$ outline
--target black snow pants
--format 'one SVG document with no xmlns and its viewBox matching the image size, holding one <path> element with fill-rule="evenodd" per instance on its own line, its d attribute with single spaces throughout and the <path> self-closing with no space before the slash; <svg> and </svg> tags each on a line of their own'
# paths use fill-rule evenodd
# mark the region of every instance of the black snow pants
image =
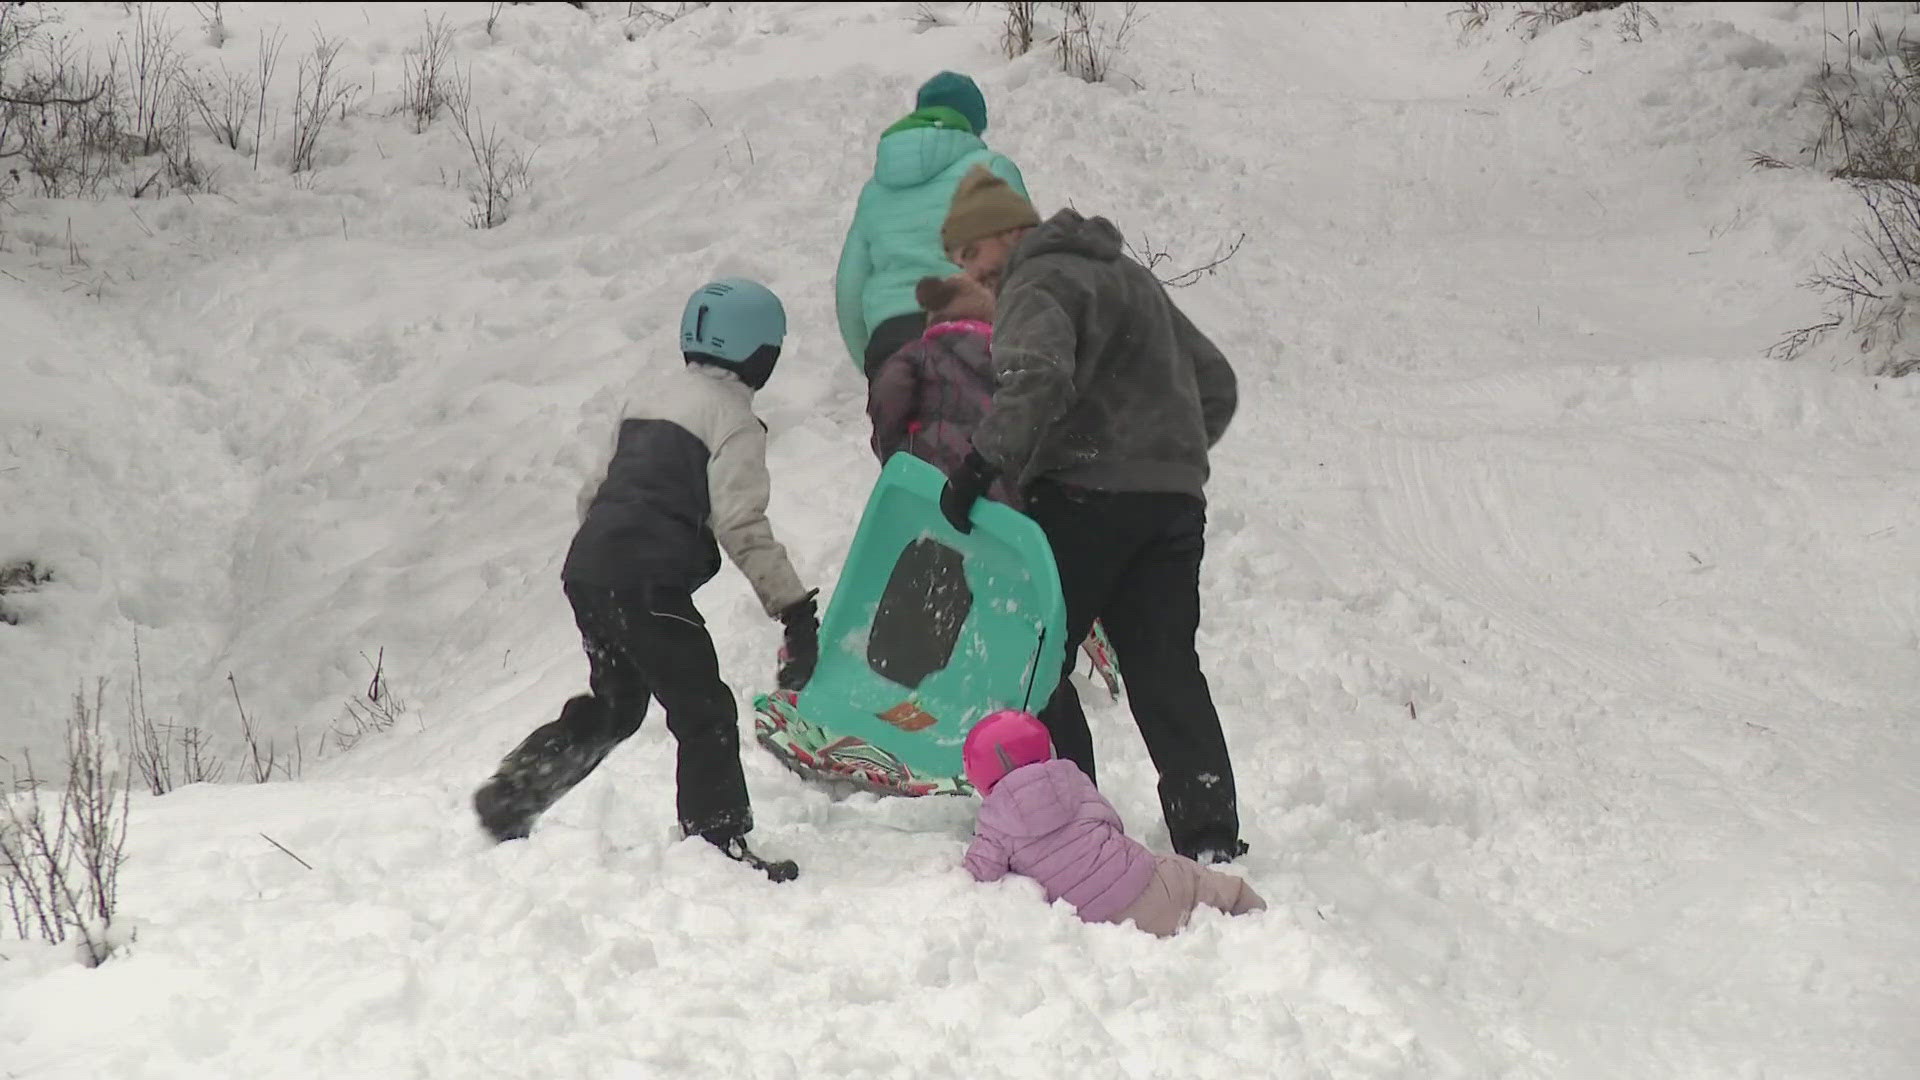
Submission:
<svg viewBox="0 0 1920 1080">
<path fill-rule="evenodd" d="M 1199 575 L 1204 550 L 1205 504 L 1200 498 L 1180 494 L 1094 491 L 1042 480 L 1030 486 L 1026 511 L 1046 532 L 1057 562 L 1065 601 L 1067 642 L 1082 642 L 1096 619 L 1103 624 L 1126 680 L 1126 698 L 1159 777 L 1158 792 L 1173 848 L 1182 855 L 1234 850 L 1239 836 L 1236 789 L 1229 753 L 1195 645 L 1200 614 Z M 1095 775 L 1092 736 L 1071 678 L 1078 652 L 1069 647 L 1062 678 L 1041 716 L 1060 756 L 1074 761 L 1092 779 Z"/>
<path fill-rule="evenodd" d="M 871 335 L 863 357 L 863 371 L 867 380 L 871 383 L 879 366 L 901 348 L 919 338 L 927 328 L 927 316 L 923 313 L 916 312 L 889 318 L 878 325 Z"/>
<path fill-rule="evenodd" d="M 503 766 L 502 774 L 525 778 L 529 802 L 543 809 L 585 778 L 612 749 L 639 730 L 651 699 L 658 698 L 677 746 L 677 812 L 682 831 L 717 842 L 749 833 L 753 821 L 739 754 L 737 715 L 733 694 L 720 677 L 713 641 L 687 589 L 662 587 L 613 589 L 568 582 L 565 586 L 590 664 L 590 693 L 567 701 L 560 717 L 531 733 Z"/>
</svg>

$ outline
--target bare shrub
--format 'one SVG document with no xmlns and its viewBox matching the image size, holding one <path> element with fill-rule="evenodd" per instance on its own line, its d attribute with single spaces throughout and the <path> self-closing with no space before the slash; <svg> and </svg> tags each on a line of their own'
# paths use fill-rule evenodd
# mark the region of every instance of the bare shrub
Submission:
<svg viewBox="0 0 1920 1080">
<path fill-rule="evenodd" d="M 12 2 L 0 4 L 0 65 L 4 65 L 20 47 L 31 41 L 53 18 L 41 5 Z M 0 74 L 4 74 L 4 67 L 0 67 Z"/>
<path fill-rule="evenodd" d="M 201 20 L 207 43 L 216 49 L 223 47 L 229 35 L 224 20 L 223 4 L 219 2 L 195 2 L 190 5 Z"/>
<path fill-rule="evenodd" d="M 1660 24 L 1657 18 L 1644 4 L 1630 0 L 1575 0 L 1571 2 L 1520 3 L 1507 26 L 1529 40 L 1554 27 L 1581 16 L 1603 11 L 1618 11 L 1613 30 L 1621 40 L 1639 42 L 1647 30 L 1657 30 Z M 1487 30 L 1493 23 L 1495 15 L 1508 5 L 1500 2 L 1466 2 L 1450 11 L 1448 17 L 1458 28 L 1462 42 Z"/>
<path fill-rule="evenodd" d="M 1463 43 L 1471 37 L 1484 31 L 1489 26 L 1493 14 L 1503 6 L 1501 3 L 1484 0 L 1471 0 L 1448 12 L 1448 17 L 1459 29 L 1460 38 Z"/>
<path fill-rule="evenodd" d="M 1124 3 L 1117 18 L 1101 14 L 1100 5 L 1090 0 L 1061 0 L 1051 3 L 1009 1 L 1000 5 L 1002 14 L 1001 49 L 1010 60 L 1029 53 L 1037 41 L 1046 40 L 1053 48 L 1061 70 L 1090 83 L 1105 82 L 1113 72 L 1113 64 L 1125 53 L 1128 41 L 1144 18 L 1138 3 Z M 1060 26 L 1049 35 L 1043 30 L 1042 14 L 1049 11 L 1059 14 Z"/>
<path fill-rule="evenodd" d="M 1524 5 L 1515 13 L 1511 26 L 1519 30 L 1525 38 L 1531 39 L 1552 28 L 1574 17 L 1575 13 L 1567 9 L 1575 5 L 1549 3 L 1533 5 Z"/>
<path fill-rule="evenodd" d="M 97 72 L 90 57 L 77 56 L 68 39 L 43 33 L 44 21 L 33 26 L 32 37 L 15 40 L 11 49 L 13 61 L 0 84 L 0 159 L 17 158 L 21 165 L 9 166 L 8 175 L 15 183 L 33 182 L 45 197 L 95 196 L 103 183 L 129 155 L 118 75 L 111 63 L 105 72 Z M 32 60 L 25 70 L 15 73 L 29 54 Z"/>
<path fill-rule="evenodd" d="M 1652 20 L 1652 25 L 1657 26 L 1657 21 L 1638 3 L 1615 0 L 1572 0 L 1572 2 L 1553 2 L 1520 5 L 1512 24 L 1527 38 L 1532 38 L 1557 25 L 1596 12 L 1629 8 L 1636 9 L 1632 16 L 1636 21 L 1636 35 L 1639 20 Z"/>
<path fill-rule="evenodd" d="M 107 50 L 105 70 L 95 68 L 93 57 L 76 51 L 68 38 L 48 33 L 51 20 L 21 21 L 18 12 L 28 5 L 0 2 L 0 157 L 21 160 L 6 171 L 8 188 L 31 181 L 45 197 L 99 197 L 106 181 L 140 158 L 161 158 L 132 175 L 127 190 L 134 198 L 157 192 L 206 190 L 213 176 L 195 157 L 190 128 L 193 100 L 166 16 L 151 4 L 127 5 L 134 22 L 131 33 L 119 35 Z"/>
<path fill-rule="evenodd" d="M 118 873 L 124 861 L 131 774 L 112 761 L 103 725 L 105 680 L 98 680 L 91 700 L 84 690 L 76 693 L 67 729 L 65 784 L 52 799 L 28 756 L 12 772 L 14 792 L 0 800 L 0 878 L 14 930 L 22 938 L 37 937 L 55 946 L 77 938 L 82 962 L 95 967 L 111 955 L 118 896 Z"/>
<path fill-rule="evenodd" d="M 181 77 L 181 87 L 187 101 L 210 135 L 232 150 L 239 151 L 248 126 L 254 95 L 253 89 L 245 76 L 228 70 L 223 63 L 217 76 L 202 72 Z"/>
<path fill-rule="evenodd" d="M 197 726 L 154 721 L 145 714 L 143 702 L 133 733 L 134 763 L 150 793 L 157 796 L 164 795 L 179 787 L 200 783 L 219 783 L 225 776 L 225 764 L 213 750 L 210 737 Z"/>
<path fill-rule="evenodd" d="M 367 688 L 346 699 L 343 716 L 333 726 L 334 745 L 341 753 L 350 750 L 368 735 L 389 731 L 410 710 L 405 701 L 392 690 L 384 671 L 384 649 L 380 649 L 374 659 L 368 660 L 371 676 Z"/>
<path fill-rule="evenodd" d="M 471 206 L 467 220 L 469 226 L 476 229 L 490 229 L 506 222 L 511 203 L 530 183 L 531 154 L 524 154 L 500 136 L 496 126 L 486 123 L 482 110 L 473 98 L 470 69 L 456 77 L 449 104 L 457 135 L 468 151 L 474 168 L 473 176 L 465 180 Z"/>
<path fill-rule="evenodd" d="M 1642 3 L 1632 2 L 1618 6 L 1619 15 L 1615 22 L 1615 32 L 1621 41 L 1641 42 L 1646 31 L 1660 29 L 1659 19 Z"/>
<path fill-rule="evenodd" d="M 700 0 L 700 2 L 683 2 L 672 4 L 638 3 L 627 3 L 623 25 L 623 34 L 630 42 L 647 32 L 672 23 L 693 12 L 711 7 L 711 0 Z"/>
<path fill-rule="evenodd" d="M 276 28 L 272 33 L 264 30 L 259 31 L 260 45 L 257 58 L 255 88 L 253 168 L 258 171 L 260 149 L 263 144 L 267 98 L 277 66 L 278 59 L 285 42 L 285 36 Z"/>
<path fill-rule="evenodd" d="M 1897 377 L 1920 373 L 1920 350 L 1906 340 L 1920 309 L 1920 183 L 1903 180 L 1856 178 L 1847 181 L 1859 196 L 1866 213 L 1855 235 L 1860 248 L 1827 258 L 1801 285 L 1826 294 L 1829 302 L 1822 321 L 1790 332 L 1767 351 L 1778 359 L 1795 359 L 1845 325 L 1854 332 L 1874 374 Z"/>
<path fill-rule="evenodd" d="M 1856 68 L 1851 62 L 1854 52 L 1849 50 L 1849 65 L 1843 70 L 1827 69 L 1809 94 L 1821 117 L 1820 131 L 1808 150 L 1813 162 L 1839 177 L 1920 181 L 1920 43 L 1909 42 L 1902 33 L 1889 41 L 1883 28 L 1876 23 L 1870 30 L 1871 46 L 1882 62 Z"/>
<path fill-rule="evenodd" d="M 1920 352 L 1905 339 L 1920 317 L 1920 45 L 1874 24 L 1863 35 L 1857 26 L 1848 26 L 1845 69 L 1827 65 L 1810 94 L 1822 123 L 1806 153 L 1810 162 L 1849 184 L 1864 210 L 1851 249 L 1823 259 L 1802 286 L 1824 294 L 1827 303 L 1820 321 L 1788 332 L 1767 351 L 1776 358 L 1792 360 L 1844 328 L 1853 338 L 1873 374 L 1899 377 L 1920 372 Z M 1749 158 L 1756 168 L 1781 166 L 1780 160 L 1758 152 Z M 1876 62 L 1855 65 L 1871 55 Z"/>
<path fill-rule="evenodd" d="M 124 35 L 117 36 L 111 52 L 113 67 L 123 75 L 117 84 L 125 87 L 132 136 L 138 141 L 138 153 L 144 155 L 159 152 L 171 117 L 170 100 L 176 92 L 175 81 L 182 69 L 182 57 L 175 45 L 179 31 L 172 28 L 166 13 L 149 3 L 133 4 L 134 31 L 130 40 Z"/>
<path fill-rule="evenodd" d="M 182 139 L 166 146 L 163 152 L 165 167 L 164 174 L 172 191 L 187 194 L 198 192 L 216 192 L 217 168 L 205 165 L 194 153 L 190 139 Z"/>
<path fill-rule="evenodd" d="M 255 728 L 253 721 L 244 708 L 234 675 L 230 672 L 227 677 L 236 705 L 241 725 L 244 754 L 240 764 L 242 777 L 258 784 L 269 783 L 277 774 L 286 779 L 297 779 L 303 771 L 304 750 L 297 734 L 293 740 L 292 749 L 283 753 L 278 740 L 265 736 Z"/>
<path fill-rule="evenodd" d="M 324 129 L 337 110 L 343 118 L 360 86 L 341 82 L 334 65 L 345 42 L 340 38 L 329 38 L 316 31 L 313 49 L 299 61 L 298 84 L 293 107 L 290 171 L 295 173 L 310 172 L 314 167 L 314 153 Z"/>
<path fill-rule="evenodd" d="M 56 18 L 40 5 L 0 1 L 0 110 L 0 122 L 12 117 L 11 109 L 33 106 L 29 89 L 18 85 L 21 80 L 17 69 L 23 58 L 37 47 Z M 5 151 L 7 144 L 0 140 L 0 151 Z"/>
<path fill-rule="evenodd" d="M 1124 3 L 1119 18 L 1102 18 L 1096 3 L 1087 1 L 1060 3 L 1064 24 L 1053 42 L 1062 71 L 1089 83 L 1104 83 L 1113 72 L 1113 64 L 1125 53 L 1129 39 L 1137 28 L 1142 17 L 1137 2 Z"/>
<path fill-rule="evenodd" d="M 0 566 L 0 595 L 15 591 L 30 589 L 52 580 L 51 572 L 40 568 L 33 560 L 24 560 Z"/>
<path fill-rule="evenodd" d="M 1001 39 L 1002 52 L 1011 60 L 1029 52 L 1034 44 L 1037 15 L 1041 4 L 1032 0 L 1009 0 L 1002 4 L 1004 15 Z"/>
<path fill-rule="evenodd" d="M 198 783 L 217 783 L 224 773 L 224 765 L 212 751 L 206 733 L 193 725 L 177 725 L 169 721 L 155 721 L 148 712 L 144 692 L 144 672 L 137 635 L 134 640 L 134 677 L 129 687 L 127 707 L 133 765 L 151 794 L 161 797 L 178 787 Z"/>
<path fill-rule="evenodd" d="M 416 133 L 423 133 L 446 105 L 449 91 L 446 81 L 453 53 L 453 35 L 444 14 L 437 20 L 427 20 L 420 39 L 408 49 L 402 71 L 402 110 L 410 116 Z"/>
<path fill-rule="evenodd" d="M 29 592 L 53 580 L 51 571 L 40 567 L 30 559 L 0 565 L 0 621 L 9 625 L 18 625 L 20 616 L 8 608 L 4 600 L 7 595 Z"/>
<path fill-rule="evenodd" d="M 161 161 L 147 176 L 146 180 L 130 191 L 131 196 L 138 199 L 150 191 L 160 193 L 168 191 L 188 193 L 213 190 L 213 181 L 217 171 L 204 165 L 196 155 L 193 144 L 190 115 L 194 106 L 183 79 L 173 83 L 174 90 L 166 102 L 166 119 L 160 130 L 157 146 Z"/>
<path fill-rule="evenodd" d="M 1163 286 L 1181 288 L 1193 285 L 1203 278 L 1214 274 L 1236 254 L 1246 239 L 1246 233 L 1240 233 L 1231 241 L 1221 246 L 1209 260 L 1185 270 L 1171 271 L 1164 268 L 1173 258 L 1171 252 L 1156 245 L 1151 238 L 1143 234 L 1140 249 L 1134 248 L 1129 240 L 1126 245 L 1127 254 L 1153 273 Z"/>
<path fill-rule="evenodd" d="M 131 746 L 135 765 L 151 794 L 158 796 L 166 794 L 175 787 L 171 754 L 166 739 L 147 712 L 144 691 L 144 674 L 140 658 L 137 634 L 134 641 L 135 675 L 129 690 L 128 708 Z"/>
<path fill-rule="evenodd" d="M 105 679 L 98 681 L 90 708 L 83 693 L 76 693 L 68 735 L 68 771 L 63 806 L 72 822 L 71 830 L 77 842 L 86 888 L 86 914 L 104 929 L 112 917 L 117 897 L 118 869 L 124 861 L 126 813 L 130 797 L 130 773 L 110 761 L 108 742 L 104 728 L 104 703 Z"/>
</svg>

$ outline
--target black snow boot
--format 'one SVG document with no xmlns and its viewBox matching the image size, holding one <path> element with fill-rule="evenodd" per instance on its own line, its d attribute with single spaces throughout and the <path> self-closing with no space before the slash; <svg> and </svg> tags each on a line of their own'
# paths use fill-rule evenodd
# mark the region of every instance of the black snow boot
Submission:
<svg viewBox="0 0 1920 1080">
<path fill-rule="evenodd" d="M 797 864 L 791 860 L 768 861 L 755 854 L 747 845 L 744 836 L 709 836 L 705 838 L 727 857 L 759 871 L 773 883 L 783 883 L 796 879 L 798 874 Z"/>
<path fill-rule="evenodd" d="M 1249 847 L 1245 841 L 1235 840 L 1228 843 L 1205 842 L 1189 855 L 1194 861 L 1204 866 L 1230 863 L 1249 852 Z"/>
<path fill-rule="evenodd" d="M 535 731 L 502 761 L 490 779 L 477 790 L 472 801 L 483 829 L 498 842 L 527 837 L 536 819 L 595 769 L 617 743 L 582 736 L 603 727 L 592 714 L 605 707 L 595 698 L 582 695 L 568 701 L 559 720 Z"/>
</svg>

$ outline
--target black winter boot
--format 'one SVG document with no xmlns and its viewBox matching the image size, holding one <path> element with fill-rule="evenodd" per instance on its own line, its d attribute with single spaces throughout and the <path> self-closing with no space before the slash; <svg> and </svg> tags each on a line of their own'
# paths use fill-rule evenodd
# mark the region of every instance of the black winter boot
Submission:
<svg viewBox="0 0 1920 1080">
<path fill-rule="evenodd" d="M 605 706 L 594 697 L 582 695 L 567 701 L 559 720 L 537 729 L 503 760 L 489 780 L 476 791 L 472 802 L 484 830 L 498 842 L 527 837 L 536 819 L 595 769 L 616 744 L 589 737 L 604 727 L 598 712 Z"/>
<path fill-rule="evenodd" d="M 763 873 L 771 882 L 782 883 L 795 880 L 798 874 L 797 864 L 791 860 L 766 861 L 750 850 L 743 836 L 707 836 L 706 839 L 730 859 L 751 867 Z"/>
<path fill-rule="evenodd" d="M 1247 854 L 1249 847 L 1245 841 L 1235 840 L 1227 843 L 1207 842 L 1190 853 L 1188 857 L 1203 866 L 1230 863 L 1239 857 Z"/>
</svg>

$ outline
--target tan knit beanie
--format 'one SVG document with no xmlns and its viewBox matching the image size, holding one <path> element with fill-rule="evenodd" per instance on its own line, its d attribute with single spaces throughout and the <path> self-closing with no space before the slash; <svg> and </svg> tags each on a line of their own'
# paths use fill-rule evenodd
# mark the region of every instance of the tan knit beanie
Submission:
<svg viewBox="0 0 1920 1080">
<path fill-rule="evenodd" d="M 1040 220 L 1031 203 L 984 165 L 975 165 L 963 178 L 957 188 L 941 232 L 943 246 L 949 251 L 1014 229 L 1039 226 Z"/>
</svg>

